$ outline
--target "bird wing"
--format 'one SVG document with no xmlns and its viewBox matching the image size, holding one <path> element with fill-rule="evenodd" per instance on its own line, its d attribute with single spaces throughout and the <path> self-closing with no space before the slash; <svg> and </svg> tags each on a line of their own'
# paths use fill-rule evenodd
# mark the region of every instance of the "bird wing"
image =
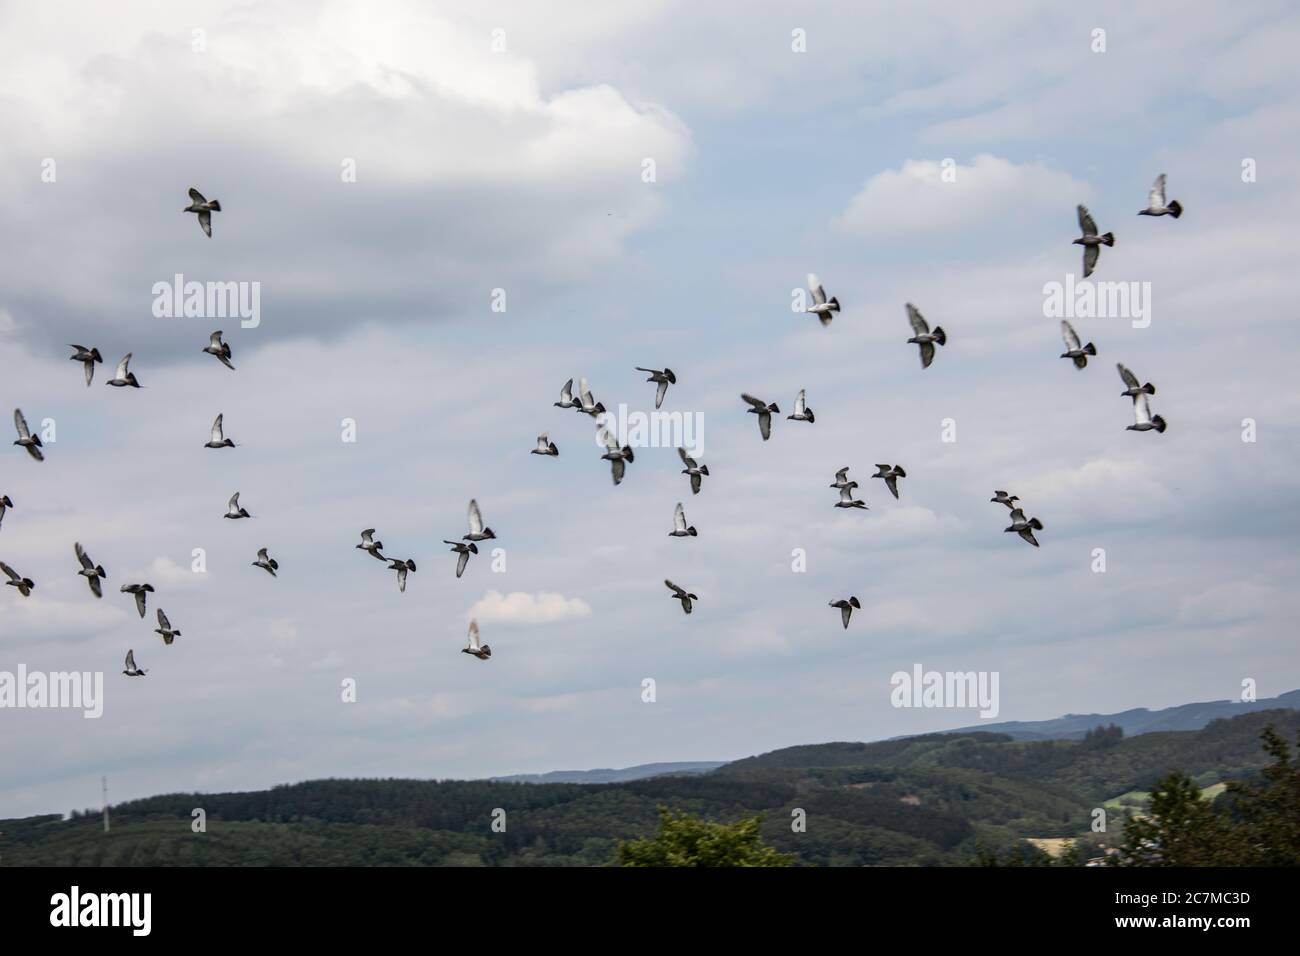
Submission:
<svg viewBox="0 0 1300 956">
<path fill-rule="evenodd" d="M 366 529 L 361 532 L 362 541 L 367 544 L 373 543 L 373 536 L 375 532 L 375 529 Z"/>
<path fill-rule="evenodd" d="M 481 647 L 481 641 L 479 628 L 476 619 L 472 619 L 468 628 L 468 645 L 471 650 L 479 650 Z"/>
<path fill-rule="evenodd" d="M 702 483 L 702 476 L 698 473 L 692 473 L 690 476 L 690 482 L 693 494 L 697 494 L 700 492 Z"/>
<path fill-rule="evenodd" d="M 595 404 L 587 381 L 584 377 L 580 379 L 580 396 L 584 406 L 590 406 Z"/>
<path fill-rule="evenodd" d="M 1154 209 L 1164 208 L 1166 204 L 1166 175 L 1162 173 L 1155 180 L 1149 194 L 1149 208 Z"/>
<path fill-rule="evenodd" d="M 74 546 L 76 555 L 83 568 L 90 570 L 94 570 L 94 565 L 78 541 Z"/>
<path fill-rule="evenodd" d="M 1139 382 L 1135 375 L 1123 365 L 1117 363 L 1117 368 L 1122 381 L 1130 388 L 1139 388 Z"/>
<path fill-rule="evenodd" d="M 1078 222 L 1084 237 L 1097 235 L 1097 226 L 1086 206 L 1080 204 L 1077 209 L 1078 217 Z"/>
<path fill-rule="evenodd" d="M 805 390 L 801 389 L 796 398 L 794 405 L 795 405 L 793 413 L 797 416 L 801 416 L 804 415 L 806 406 L 805 399 Z"/>
<path fill-rule="evenodd" d="M 128 367 L 133 353 L 128 353 L 119 363 L 117 367 L 116 376 L 117 379 L 126 379 L 128 372 Z"/>
<path fill-rule="evenodd" d="M 221 340 L 223 333 L 220 329 L 210 334 L 210 347 L 216 348 L 221 346 L 223 344 Z"/>
<path fill-rule="evenodd" d="M 549 446 L 547 433 L 542 433 L 537 438 L 537 449 L 544 452 L 548 450 Z"/>
<path fill-rule="evenodd" d="M 846 477 L 849 470 L 851 466 L 847 466 L 842 468 L 836 472 L 836 476 L 837 480 L 842 482 Z"/>
<path fill-rule="evenodd" d="M 760 430 L 763 440 L 769 440 L 771 432 L 771 414 L 765 410 L 758 415 Z"/>
<path fill-rule="evenodd" d="M 257 551 L 257 556 L 260 561 L 269 563 L 268 548 L 262 548 Z"/>
<path fill-rule="evenodd" d="M 20 437 L 24 439 L 30 438 L 30 432 L 24 416 L 20 409 L 16 408 L 14 412 L 14 420 L 15 426 Z"/>
<path fill-rule="evenodd" d="M 665 378 L 659 382 L 656 391 L 655 407 L 657 409 L 661 407 L 664 398 L 669 384 L 668 380 Z"/>
<path fill-rule="evenodd" d="M 206 202 L 205 197 L 196 189 L 191 186 L 188 190 L 189 196 L 193 202 L 201 204 Z"/>
<path fill-rule="evenodd" d="M 611 459 L 611 472 L 613 483 L 617 486 L 621 481 L 625 475 L 626 465 L 624 459 L 621 457 Z"/>
<path fill-rule="evenodd" d="M 132 649 L 128 651 L 125 660 L 125 666 L 127 670 L 132 671 L 137 670 Z"/>
<path fill-rule="evenodd" d="M 929 342 L 923 342 L 919 344 L 921 359 L 923 369 L 929 367 L 933 360 L 935 353 L 935 349 L 933 343 Z"/>
<path fill-rule="evenodd" d="M 664 582 L 669 589 L 673 591 L 675 596 L 680 597 L 685 596 L 686 592 L 666 578 Z"/>
<path fill-rule="evenodd" d="M 1061 322 L 1061 333 L 1068 351 L 1075 351 L 1079 349 L 1081 344 L 1079 337 L 1073 327 L 1068 321 L 1063 319 Z"/>
<path fill-rule="evenodd" d="M 1099 246 L 1095 245 L 1089 245 L 1084 247 L 1084 277 L 1086 278 L 1090 276 L 1094 270 L 1099 257 Z"/>
<path fill-rule="evenodd" d="M 482 532 L 484 527 L 480 510 L 475 499 L 471 499 L 468 505 L 467 512 L 468 526 L 471 534 L 478 534 Z"/>
<path fill-rule="evenodd" d="M 90 385 L 92 381 L 94 372 L 94 361 L 84 361 L 83 364 L 86 384 Z"/>
<path fill-rule="evenodd" d="M 229 499 L 228 506 L 228 512 L 237 512 L 239 509 L 238 501 L 241 493 L 237 492 Z"/>
<path fill-rule="evenodd" d="M 1135 422 L 1138 424 L 1150 423 L 1151 419 L 1148 398 L 1146 392 L 1140 392 L 1134 397 L 1133 404 L 1133 408 L 1135 416 Z"/>
<path fill-rule="evenodd" d="M 841 502 L 847 503 L 852 501 L 852 488 L 846 486 L 839 489 Z"/>
<path fill-rule="evenodd" d="M 461 577 L 470 557 L 470 552 L 467 550 L 461 550 L 459 553 L 456 569 L 456 577 Z"/>
<path fill-rule="evenodd" d="M 161 628 L 166 631 L 170 631 L 171 629 L 169 621 L 161 608 L 156 609 L 156 617 Z"/>
<path fill-rule="evenodd" d="M 102 598 L 102 588 L 100 580 L 97 575 L 93 575 L 88 578 L 89 588 L 97 598 Z"/>
<path fill-rule="evenodd" d="M 929 330 L 928 324 L 921 314 L 914 305 L 907 303 L 906 309 L 910 325 L 915 335 L 927 334 Z"/>
<path fill-rule="evenodd" d="M 0 571 L 2 571 L 9 577 L 11 581 L 21 581 L 21 577 L 8 565 L 3 562 L 0 562 Z"/>
<path fill-rule="evenodd" d="M 766 409 L 767 403 L 746 393 L 742 393 L 740 398 L 757 409 Z"/>
<path fill-rule="evenodd" d="M 218 415 L 214 421 L 211 431 L 211 436 L 210 440 L 214 443 L 219 443 L 223 441 L 223 413 Z"/>
<path fill-rule="evenodd" d="M 1018 507 L 1011 509 L 1009 517 L 1013 524 L 1024 522 L 1025 518 L 1023 510 Z"/>
<path fill-rule="evenodd" d="M 697 467 L 697 462 L 691 457 L 687 453 L 684 448 L 678 447 L 678 453 L 683 463 L 688 468 L 692 469 Z"/>
<path fill-rule="evenodd" d="M 844 628 L 846 629 L 849 623 L 851 612 L 851 607 L 846 603 L 839 609 L 841 610 L 842 622 Z"/>
<path fill-rule="evenodd" d="M 815 305 L 824 304 L 827 300 L 824 289 L 815 275 L 811 273 L 807 275 L 807 283 Z"/>
<path fill-rule="evenodd" d="M 198 220 L 201 227 L 207 236 L 211 237 L 212 233 L 211 226 L 211 213 L 205 209 L 199 211 L 197 215 Z"/>
<path fill-rule="evenodd" d="M 681 531 L 685 531 L 687 526 L 682 503 L 678 502 L 674 512 L 674 522 L 675 530 Z"/>
<path fill-rule="evenodd" d="M 892 494 L 897 500 L 899 498 L 897 486 L 897 478 L 893 473 L 884 478 L 885 483 Z"/>
<path fill-rule="evenodd" d="M 142 589 L 135 592 L 135 601 L 140 617 L 144 618 L 146 606 L 146 594 Z M 95 582 L 99 581 L 96 577 Z"/>
<path fill-rule="evenodd" d="M 615 452 L 619 451 L 619 446 L 616 437 L 601 425 L 598 429 L 598 438 L 605 447 L 610 451 Z"/>
</svg>

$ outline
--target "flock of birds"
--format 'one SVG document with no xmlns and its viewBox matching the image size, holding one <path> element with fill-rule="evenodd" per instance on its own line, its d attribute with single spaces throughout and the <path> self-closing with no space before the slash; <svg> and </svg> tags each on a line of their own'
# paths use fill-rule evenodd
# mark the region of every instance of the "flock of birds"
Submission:
<svg viewBox="0 0 1300 956">
<path fill-rule="evenodd" d="M 1120 396 L 1130 398 L 1135 421 L 1126 430 L 1165 432 L 1165 418 L 1150 412 L 1149 399 L 1157 391 L 1121 364 L 1116 365 L 1125 388 Z M 497 537 L 484 521 L 477 500 L 470 499 L 467 511 L 468 532 L 458 540 L 443 539 L 457 557 L 455 575 L 460 579 L 480 543 Z M 904 306 L 912 334 L 906 343 L 918 345 L 922 370 L 929 367 L 948 338 L 942 326 L 932 328 L 914 304 Z M 1101 233 L 1087 208 L 1079 204 L 1077 211 L 1082 236 L 1072 242 L 1083 247 L 1084 278 L 1093 275 L 1103 246 L 1114 246 L 1114 233 Z M 1035 533 L 1045 527 L 1038 517 L 1027 517 L 1016 495 L 997 489 L 990 501 L 1008 507 L 1011 525 L 1003 530 L 1039 547 Z M 635 452 L 598 420 L 596 432 L 615 485 L 621 484 Z M 373 527 L 362 531 L 357 546 L 396 573 L 399 592 L 405 592 L 408 575 L 417 571 L 414 559 L 385 557 Z M 585 378 L 580 378 L 577 395 L 569 378 L 555 407 L 573 410 L 599 420 L 607 411 L 603 403 L 596 401 Z M 821 282 L 811 273 L 807 279 L 812 304 L 805 310 L 827 328 L 842 308 L 837 297 L 828 297 Z M 1065 350 L 1061 355 L 1082 371 L 1098 353 L 1092 341 L 1084 345 L 1069 321 L 1061 320 Z M 1138 215 L 1180 217 L 1184 207 L 1176 200 L 1166 201 L 1166 176 L 1161 174 L 1150 189 L 1148 204 Z M 101 598 L 107 573 L 78 542 L 73 545 L 79 569 L 95 599 Z M 778 405 L 742 392 L 747 412 L 756 416 L 762 441 L 771 440 L 773 416 L 781 414 Z M 834 508 L 867 510 L 866 501 L 853 496 L 860 483 L 848 478 L 848 465 L 836 472 L 831 488 L 840 492 Z M 32 432 L 20 408 L 13 411 L 18 445 L 37 462 L 45 461 L 41 437 Z M 207 200 L 197 189 L 189 188 L 190 204 L 182 211 L 195 213 L 205 236 L 212 237 L 211 213 L 222 211 L 219 200 Z M 655 409 L 661 408 L 669 386 L 678 383 L 674 370 L 637 367 L 655 387 Z M 681 448 L 677 448 L 692 494 L 699 494 L 710 469 Z M 104 361 L 98 349 L 73 344 L 70 359 L 82 363 L 87 387 L 92 383 L 96 364 Z M 882 480 L 895 499 L 899 499 L 899 480 L 908 476 L 901 464 L 877 464 L 873 478 Z M 217 329 L 202 350 L 233 371 L 231 348 Z M 120 388 L 143 388 L 130 368 L 131 352 L 123 357 L 107 385 Z M 482 642 L 476 620 L 470 621 L 465 653 L 482 660 L 491 658 L 491 648 Z M 147 595 L 156 591 L 148 582 L 123 584 L 119 591 L 132 595 L 140 618 L 146 615 Z M 0 560 L 0 572 L 22 597 L 29 597 L 36 584 Z M 674 507 L 672 537 L 697 537 L 698 530 L 688 523 L 680 500 Z M 205 449 L 237 447 L 224 433 L 222 414 L 216 415 Z M 817 420 L 801 389 L 787 419 L 812 424 Z M 688 616 L 699 596 L 665 578 L 666 586 Z M 160 606 L 155 631 L 169 647 L 183 632 L 173 627 Z M 862 608 L 857 596 L 829 602 L 840 610 L 843 628 L 847 629 L 853 611 Z M 280 565 L 263 546 L 251 564 L 276 578 Z M 557 458 L 560 450 L 544 431 L 531 454 Z M 224 518 L 234 520 L 252 518 L 235 493 L 229 500 Z M 123 674 L 133 678 L 148 673 L 136 665 L 133 648 L 127 652 Z M 0 493 L 0 526 L 14 503 L 8 495 Z"/>
</svg>

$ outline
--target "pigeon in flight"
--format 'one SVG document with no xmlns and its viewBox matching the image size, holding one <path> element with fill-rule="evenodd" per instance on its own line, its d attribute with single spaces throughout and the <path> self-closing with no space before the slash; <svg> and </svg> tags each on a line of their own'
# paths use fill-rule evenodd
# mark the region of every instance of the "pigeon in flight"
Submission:
<svg viewBox="0 0 1300 956">
<path fill-rule="evenodd" d="M 941 346 L 946 345 L 946 334 L 942 327 L 936 326 L 932 333 L 928 324 L 913 304 L 907 302 L 906 309 L 909 322 L 914 334 L 907 342 L 919 345 L 921 362 L 923 369 L 929 367 L 935 357 L 935 343 Z"/>
<path fill-rule="evenodd" d="M 905 471 L 901 466 L 891 466 L 887 464 L 876 464 L 877 473 L 870 477 L 879 478 L 884 480 L 889 490 L 897 501 L 899 497 L 897 483 L 898 478 L 908 477 Z"/>
<path fill-rule="evenodd" d="M 211 223 L 211 211 L 222 211 L 219 200 L 208 200 L 196 189 L 191 187 L 187 190 L 192 203 L 182 211 L 196 213 L 201 227 L 205 234 L 210 238 L 212 234 Z"/>
<path fill-rule="evenodd" d="M 476 620 L 471 620 L 468 630 L 467 646 L 462 649 L 462 653 L 467 653 L 481 660 L 488 660 L 491 656 L 491 650 L 489 645 L 481 643 L 479 629 Z"/>
<path fill-rule="evenodd" d="M 853 609 L 861 609 L 860 601 L 854 595 L 847 599 L 843 599 L 832 602 L 828 606 L 839 608 L 841 612 L 843 627 L 847 629 Z"/>
<path fill-rule="evenodd" d="M 252 516 L 239 503 L 240 492 L 236 492 L 230 499 L 228 503 L 228 512 L 222 517 L 237 520 L 243 518 L 251 518 Z"/>
<path fill-rule="evenodd" d="M 671 369 L 656 370 L 647 368 L 636 367 L 636 370 L 651 373 L 647 381 L 657 383 L 655 403 L 655 408 L 660 409 L 669 384 L 676 384 L 676 376 Z"/>
<path fill-rule="evenodd" d="M 31 579 L 20 576 L 14 569 L 4 562 L 0 562 L 0 569 L 9 579 L 5 584 L 16 587 L 20 594 L 24 597 L 28 597 L 35 585 Z"/>
<path fill-rule="evenodd" d="M 14 506 L 12 501 L 8 495 L 6 494 L 0 496 L 0 524 L 2 524 L 6 509 L 13 508 Z"/>
<path fill-rule="evenodd" d="M 408 572 L 413 572 L 417 570 L 415 563 L 411 558 L 404 561 L 401 559 L 389 559 L 389 570 L 396 570 L 398 574 L 399 591 L 404 593 L 405 589 L 407 576 Z"/>
<path fill-rule="evenodd" d="M 564 409 L 573 408 L 580 408 L 580 402 L 575 400 L 572 391 L 573 381 L 571 377 L 562 388 L 561 397 L 561 401 L 553 403 L 554 407 L 559 407 Z"/>
<path fill-rule="evenodd" d="M 375 529 L 366 529 L 361 532 L 361 543 L 356 545 L 355 548 L 364 550 L 380 561 L 387 561 L 388 559 L 382 555 L 381 550 L 383 546 L 382 541 L 376 541 L 372 538 L 375 533 Z"/>
<path fill-rule="evenodd" d="M 222 341 L 223 333 L 220 329 L 211 334 L 209 345 L 201 351 L 214 356 L 224 365 L 231 370 L 236 369 L 230 361 L 232 353 L 229 344 Z"/>
<path fill-rule="evenodd" d="M 478 550 L 477 545 L 472 542 L 468 544 L 450 541 L 444 539 L 444 543 L 451 546 L 451 551 L 458 554 L 458 559 L 456 567 L 456 577 L 460 578 L 465 570 L 471 554 L 477 554 Z"/>
<path fill-rule="evenodd" d="M 482 518 L 480 510 L 475 499 L 471 499 L 467 510 L 469 533 L 461 539 L 473 542 L 496 538 L 496 536 L 490 527 L 485 527 Z"/>
<path fill-rule="evenodd" d="M 224 437 L 223 426 L 223 414 L 219 414 L 214 421 L 212 428 L 209 442 L 205 443 L 204 447 L 208 448 L 219 449 L 225 447 L 236 447 L 233 441 Z"/>
<path fill-rule="evenodd" d="M 14 412 L 14 422 L 19 437 L 13 444 L 24 447 L 33 458 L 38 461 L 44 461 L 44 456 L 41 450 L 42 444 L 39 435 L 31 435 L 27 423 L 20 409 L 16 408 Z"/>
<path fill-rule="evenodd" d="M 1010 495 L 1005 490 L 995 490 L 995 496 L 989 500 L 990 502 L 1002 504 L 1013 510 L 1016 506 L 1014 503 L 1019 500 L 1018 496 Z"/>
<path fill-rule="evenodd" d="M 1151 383 L 1140 384 L 1138 378 L 1122 364 L 1116 364 L 1119 374 L 1126 387 L 1125 391 L 1120 394 L 1135 399 L 1141 394 L 1154 395 L 1157 391 Z"/>
<path fill-rule="evenodd" d="M 1150 191 L 1147 208 L 1139 211 L 1137 215 L 1156 216 L 1154 217 L 1169 215 L 1176 219 L 1180 217 L 1183 211 L 1181 203 L 1176 200 L 1166 202 L 1166 176 L 1163 172 L 1156 179 Z"/>
<path fill-rule="evenodd" d="M 683 505 L 679 502 L 676 506 L 674 513 L 674 530 L 669 532 L 669 536 L 678 537 L 697 536 L 697 529 L 693 526 L 688 526 L 685 517 Z"/>
<path fill-rule="evenodd" d="M 278 561 L 268 556 L 268 549 L 264 547 L 257 552 L 257 560 L 251 565 L 263 568 L 274 577 L 279 577 L 276 573 L 279 567 Z"/>
<path fill-rule="evenodd" d="M 858 487 L 858 482 L 846 479 L 851 466 L 845 466 L 836 472 L 836 482 L 828 487 L 839 489 L 850 489 Z"/>
<path fill-rule="evenodd" d="M 840 501 L 833 506 L 836 508 L 854 508 L 864 510 L 868 510 L 866 503 L 862 500 L 853 499 L 852 488 L 857 486 L 857 482 L 852 482 L 840 488 Z"/>
<path fill-rule="evenodd" d="M 679 587 L 670 581 L 665 579 L 664 583 L 673 593 L 672 597 L 680 601 L 684 612 L 688 615 L 692 613 L 693 601 L 699 600 L 697 595 L 690 593 Z"/>
<path fill-rule="evenodd" d="M 1036 547 L 1040 547 L 1032 531 L 1043 529 L 1043 525 L 1037 517 L 1026 519 L 1022 508 L 1016 507 L 1011 510 L 1010 514 L 1011 526 L 1005 529 L 1004 532 L 1016 532 L 1026 541 Z"/>
<path fill-rule="evenodd" d="M 69 359 L 83 362 L 86 385 L 90 387 L 93 377 L 95 363 L 102 363 L 102 357 L 97 348 L 87 349 L 83 346 L 70 344 L 70 348 L 74 349 L 74 354 Z"/>
<path fill-rule="evenodd" d="M 141 388 L 134 374 L 128 370 L 129 363 L 132 357 L 132 353 L 128 353 L 118 364 L 114 378 L 106 381 L 107 385 L 115 387 L 126 387 Z"/>
<path fill-rule="evenodd" d="M 1081 341 L 1072 325 L 1066 320 L 1061 320 L 1061 332 L 1067 350 L 1058 357 L 1072 359 L 1076 368 L 1081 369 L 1086 367 L 1089 356 L 1096 356 L 1096 350 L 1094 344 L 1090 342 L 1085 345 L 1081 345 Z"/>
<path fill-rule="evenodd" d="M 537 447 L 530 452 L 532 454 L 554 457 L 559 456 L 558 448 L 554 442 L 549 441 L 547 433 L 542 433 L 537 438 Z"/>
<path fill-rule="evenodd" d="M 606 412 L 605 406 L 601 403 L 595 402 L 586 379 L 580 378 L 580 401 L 575 405 L 580 412 L 589 415 L 594 418 Z"/>
<path fill-rule="evenodd" d="M 771 414 L 779 414 L 779 407 L 775 404 L 769 404 L 746 393 L 742 393 L 741 398 L 751 406 L 746 412 L 757 414 L 762 439 L 765 441 L 769 440 L 771 432 Z"/>
<path fill-rule="evenodd" d="M 813 410 L 807 407 L 805 399 L 805 394 L 806 390 L 801 389 L 796 398 L 794 405 L 794 413 L 786 417 L 788 420 L 805 421 L 811 423 L 815 423 L 815 416 Z"/>
<path fill-rule="evenodd" d="M 130 593 L 134 595 L 135 603 L 140 617 L 143 618 L 146 612 L 146 594 L 154 592 L 154 588 L 148 583 L 142 584 L 129 584 L 121 586 L 120 591 L 124 593 Z"/>
<path fill-rule="evenodd" d="M 696 460 L 688 455 L 684 448 L 679 447 L 678 452 L 682 462 L 685 466 L 681 473 L 688 474 L 693 494 L 698 494 L 701 489 L 702 477 L 711 475 L 707 465 L 699 465 Z"/>
<path fill-rule="evenodd" d="M 828 300 L 824 288 L 814 274 L 807 274 L 807 282 L 813 301 L 812 307 L 805 310 L 806 314 L 813 314 L 817 316 L 824 328 L 829 326 L 834 317 L 834 314 L 840 311 L 840 305 L 837 298 L 833 297 Z"/>
<path fill-rule="evenodd" d="M 1143 431 L 1154 430 L 1162 434 L 1166 429 L 1166 422 L 1161 415 L 1151 415 L 1149 405 L 1148 394 L 1141 392 L 1133 398 L 1133 408 L 1135 419 L 1135 424 L 1126 427 L 1126 430 Z"/>
<path fill-rule="evenodd" d="M 1101 245 L 1113 246 L 1115 241 L 1112 232 L 1108 232 L 1103 235 L 1098 236 L 1096 223 L 1085 206 L 1079 205 L 1077 210 L 1078 214 L 1078 220 L 1082 233 L 1081 238 L 1074 240 L 1072 244 L 1078 244 L 1084 246 L 1084 278 L 1089 277 L 1093 272 L 1097 263 Z"/>
<path fill-rule="evenodd" d="M 129 677 L 145 676 L 147 672 L 145 670 L 137 668 L 134 657 L 133 649 L 130 649 L 125 659 L 125 668 L 122 673 Z"/>
<path fill-rule="evenodd" d="M 103 567 L 94 563 L 79 543 L 74 545 L 76 555 L 81 566 L 80 575 L 86 577 L 91 591 L 96 598 L 102 598 L 102 591 L 100 579 L 107 577 Z"/>
<path fill-rule="evenodd" d="M 181 636 L 182 632 L 178 629 L 173 629 L 165 614 L 161 608 L 157 608 L 156 613 L 159 627 L 155 629 L 155 633 L 159 633 L 166 645 L 171 645 L 175 637 Z"/>
<path fill-rule="evenodd" d="M 607 450 L 600 458 L 610 461 L 612 479 L 615 486 L 620 485 L 625 473 L 626 464 L 634 461 L 634 453 L 630 446 L 619 446 L 615 435 L 601 426 L 597 434 Z"/>
</svg>

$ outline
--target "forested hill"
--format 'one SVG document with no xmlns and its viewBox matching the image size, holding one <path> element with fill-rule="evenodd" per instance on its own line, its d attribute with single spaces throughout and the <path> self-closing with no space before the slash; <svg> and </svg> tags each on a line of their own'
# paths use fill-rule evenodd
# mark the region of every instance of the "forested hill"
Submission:
<svg viewBox="0 0 1300 956">
<path fill-rule="evenodd" d="M 659 804 L 721 821 L 764 812 L 763 840 L 808 865 L 969 864 L 980 847 L 1009 848 L 1025 838 L 1072 837 L 1087 833 L 1093 808 L 1120 796 L 1147 790 L 1170 769 L 1182 769 L 1203 786 L 1252 775 L 1267 762 L 1258 737 L 1267 724 L 1293 742 L 1300 731 L 1300 711 L 1277 709 L 1216 721 L 1202 730 L 1151 733 L 1125 738 L 1116 727 L 1081 740 L 1021 741 L 990 733 L 943 734 L 874 743 L 834 743 L 785 749 L 732 763 L 710 773 L 661 777 L 608 784 L 533 784 L 496 781 L 320 780 L 244 793 L 163 795 L 113 807 L 113 828 L 105 835 L 97 812 L 0 821 L 0 865 L 602 865 L 610 862 L 618 841 L 652 834 Z M 792 833 L 792 813 L 806 813 L 807 832 Z M 206 833 L 192 832 L 193 810 L 206 814 Z M 504 833 L 492 828 L 504 811 Z"/>
<path fill-rule="evenodd" d="M 1156 710 L 1137 708 L 1111 714 L 1068 714 L 1058 718 L 1038 721 L 1010 721 L 957 728 L 947 733 L 990 732 L 1007 734 L 1016 739 L 1078 739 L 1095 726 L 1114 724 L 1122 728 L 1126 736 L 1130 736 L 1157 731 L 1180 730 L 1200 730 L 1215 719 L 1226 719 L 1255 711 L 1279 709 L 1300 709 L 1300 690 L 1293 690 L 1277 697 L 1252 701 L 1226 700 L 1190 703 Z"/>
</svg>

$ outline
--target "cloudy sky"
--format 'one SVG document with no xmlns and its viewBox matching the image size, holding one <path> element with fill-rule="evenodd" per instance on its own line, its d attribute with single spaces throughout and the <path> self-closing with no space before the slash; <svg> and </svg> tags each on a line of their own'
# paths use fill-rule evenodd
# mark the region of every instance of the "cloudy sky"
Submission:
<svg viewBox="0 0 1300 956">
<path fill-rule="evenodd" d="M 870 739 L 976 723 L 974 710 L 892 708 L 889 675 L 913 668 L 999 672 L 1001 720 L 1235 697 L 1247 678 L 1267 697 L 1300 686 L 1295 644 L 1300 404 L 1293 329 L 1300 18 L 1293 4 L 1063 4 L 644 2 L 518 3 L 240 3 L 0 4 L 0 407 L 56 426 L 43 465 L 10 446 L 0 484 L 15 504 L 0 526 L 0 558 L 37 582 L 32 598 L 0 593 L 0 669 L 104 671 L 105 711 L 0 710 L 0 817 L 97 805 L 101 773 L 118 799 L 171 791 L 244 789 L 324 776 L 467 777 L 672 760 L 732 759 L 796 743 Z M 566 378 L 585 376 L 606 406 L 650 411 L 655 390 L 634 365 L 675 369 L 665 408 L 698 417 L 711 476 L 693 497 L 672 448 L 642 448 L 615 489 L 587 418 L 552 407 Z M 1080 272 L 1076 203 L 1117 235 L 1094 279 L 1150 284 L 1151 322 L 1082 317 L 1074 323 L 1099 354 L 1083 372 L 1062 361 L 1058 320 L 1044 314 L 1044 286 Z M 186 280 L 261 283 L 261 323 L 154 316 L 153 283 Z M 499 572 L 485 549 L 458 581 L 443 539 L 463 535 L 468 498 L 477 497 L 505 555 Z M 1136 433 L 1114 362 L 1155 383 L 1166 434 Z M 992 489 L 1010 488 L 1046 526 L 1037 550 L 1009 534 Z M 950 335 L 933 366 L 922 372 L 903 311 L 910 301 Z M 830 329 L 790 307 L 810 270 L 844 306 Z M 419 566 L 400 595 L 393 572 L 353 548 L 363 527 Z M 1179 221 L 1136 217 L 1158 172 L 1188 211 Z M 183 209 L 192 184 L 223 203 L 210 240 Z M 871 510 L 834 510 L 833 473 L 850 464 Z M 109 573 L 102 602 L 75 573 L 78 540 Z M 741 390 L 781 405 L 771 441 L 762 442 Z M 91 388 L 67 357 L 72 341 L 104 352 Z M 867 477 L 882 460 L 906 467 L 900 502 Z M 459 654 L 472 615 L 495 652 L 488 663 Z M 143 390 L 105 388 L 115 361 L 129 351 Z M 145 622 L 118 586 L 143 579 L 157 588 Z M 199 351 L 217 327 L 233 347 L 235 373 Z M 852 594 L 864 605 L 846 632 L 827 602 Z M 818 416 L 814 426 L 783 419 L 800 387 Z M 701 596 L 688 618 L 662 585 L 667 576 Z M 184 633 L 168 648 L 152 632 L 155 605 Z M 202 448 L 218 411 L 236 450 Z M 679 499 L 699 538 L 668 538 Z M 263 545 L 281 562 L 278 580 L 249 565 Z M 528 454 L 542 430 L 561 447 L 558 460 Z M 236 489 L 254 520 L 221 519 Z M 128 647 L 149 677 L 119 675 Z"/>
</svg>

